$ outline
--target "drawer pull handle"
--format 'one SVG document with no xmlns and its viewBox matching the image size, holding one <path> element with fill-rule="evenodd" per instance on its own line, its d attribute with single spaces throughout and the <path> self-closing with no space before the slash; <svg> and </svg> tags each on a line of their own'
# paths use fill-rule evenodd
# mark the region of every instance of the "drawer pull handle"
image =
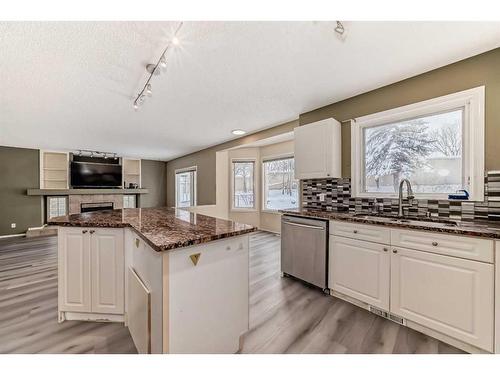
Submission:
<svg viewBox="0 0 500 375">
<path fill-rule="evenodd" d="M 434 242 L 436 241 L 432 242 L 432 246 L 438 246 L 438 242 Z"/>
<path fill-rule="evenodd" d="M 393 249 L 392 251 L 395 255 L 397 253 L 397 249 Z"/>
<path fill-rule="evenodd" d="M 96 233 L 95 232 L 95 230 L 90 230 L 90 234 Z"/>
<path fill-rule="evenodd" d="M 383 250 L 385 252 L 389 251 L 388 250 L 388 248 L 384 247 Z"/>
<path fill-rule="evenodd" d="M 354 235 L 355 234 L 358 233 L 358 230 L 353 230 Z"/>
<path fill-rule="evenodd" d="M 82 230 L 82 234 L 84 234 L 88 232 L 87 230 Z"/>
</svg>

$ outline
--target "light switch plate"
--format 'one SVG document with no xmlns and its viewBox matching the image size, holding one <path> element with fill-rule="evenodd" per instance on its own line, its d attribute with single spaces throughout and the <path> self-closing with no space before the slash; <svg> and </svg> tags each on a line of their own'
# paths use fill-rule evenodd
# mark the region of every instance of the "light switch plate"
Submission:
<svg viewBox="0 0 500 375">
<path fill-rule="evenodd" d="M 16 223 L 11 223 L 11 228 L 14 229 L 16 228 Z"/>
</svg>

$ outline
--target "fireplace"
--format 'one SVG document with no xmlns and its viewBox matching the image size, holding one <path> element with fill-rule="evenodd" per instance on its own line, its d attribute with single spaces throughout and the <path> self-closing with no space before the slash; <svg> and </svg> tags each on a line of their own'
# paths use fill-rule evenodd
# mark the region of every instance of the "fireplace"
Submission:
<svg viewBox="0 0 500 375">
<path fill-rule="evenodd" d="M 111 210 L 115 207 L 113 202 L 98 202 L 96 203 L 81 203 L 80 208 L 81 213 L 97 211 L 106 210 Z"/>
</svg>

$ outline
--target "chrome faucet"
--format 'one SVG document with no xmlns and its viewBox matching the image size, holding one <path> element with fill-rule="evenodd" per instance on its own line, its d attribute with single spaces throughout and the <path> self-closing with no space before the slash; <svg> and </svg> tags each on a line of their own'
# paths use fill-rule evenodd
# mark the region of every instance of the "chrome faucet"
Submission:
<svg viewBox="0 0 500 375">
<path fill-rule="evenodd" d="M 400 181 L 399 188 L 399 196 L 398 215 L 399 217 L 403 217 L 403 207 L 410 207 L 411 205 L 411 200 L 415 198 L 414 197 L 412 190 L 410 181 L 407 179 L 403 179 Z M 408 204 L 403 204 L 403 186 L 406 182 L 407 188 L 407 198 L 409 202 Z"/>
</svg>

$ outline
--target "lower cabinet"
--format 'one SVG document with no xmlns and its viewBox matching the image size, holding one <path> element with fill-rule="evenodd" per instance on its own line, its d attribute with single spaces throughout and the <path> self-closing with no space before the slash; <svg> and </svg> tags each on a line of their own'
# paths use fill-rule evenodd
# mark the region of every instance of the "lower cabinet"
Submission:
<svg viewBox="0 0 500 375">
<path fill-rule="evenodd" d="M 124 268 L 123 229 L 87 228 L 60 228 L 58 232 L 59 250 L 59 311 L 66 312 L 124 314 Z"/>
<path fill-rule="evenodd" d="M 329 259 L 329 287 L 332 291 L 372 306 L 377 307 L 407 320 L 409 326 L 430 333 L 434 333 L 441 339 L 457 340 L 488 352 L 494 352 L 495 312 L 495 267 L 493 263 L 493 241 L 468 237 L 445 235 L 406 230 L 391 229 L 391 245 L 351 238 L 360 231 L 355 224 L 350 224 L 350 231 L 335 230 L 335 222 L 330 222 L 330 232 Z M 409 248 L 396 245 L 404 242 Z M 379 237 L 372 236 L 377 242 Z M 461 256 L 453 256 L 449 254 L 457 254 Z"/>
<path fill-rule="evenodd" d="M 391 312 L 412 321 L 488 351 L 493 351 L 494 313 L 494 266 L 490 264 L 413 250 L 398 248 L 393 248 L 391 259 L 391 299 L 390 308 Z"/>
<path fill-rule="evenodd" d="M 357 299 L 366 303 L 385 310 L 389 310 L 390 262 L 390 254 L 388 246 L 375 243 L 334 236 L 330 236 L 329 277 L 329 286 L 332 290 Z"/>
</svg>

